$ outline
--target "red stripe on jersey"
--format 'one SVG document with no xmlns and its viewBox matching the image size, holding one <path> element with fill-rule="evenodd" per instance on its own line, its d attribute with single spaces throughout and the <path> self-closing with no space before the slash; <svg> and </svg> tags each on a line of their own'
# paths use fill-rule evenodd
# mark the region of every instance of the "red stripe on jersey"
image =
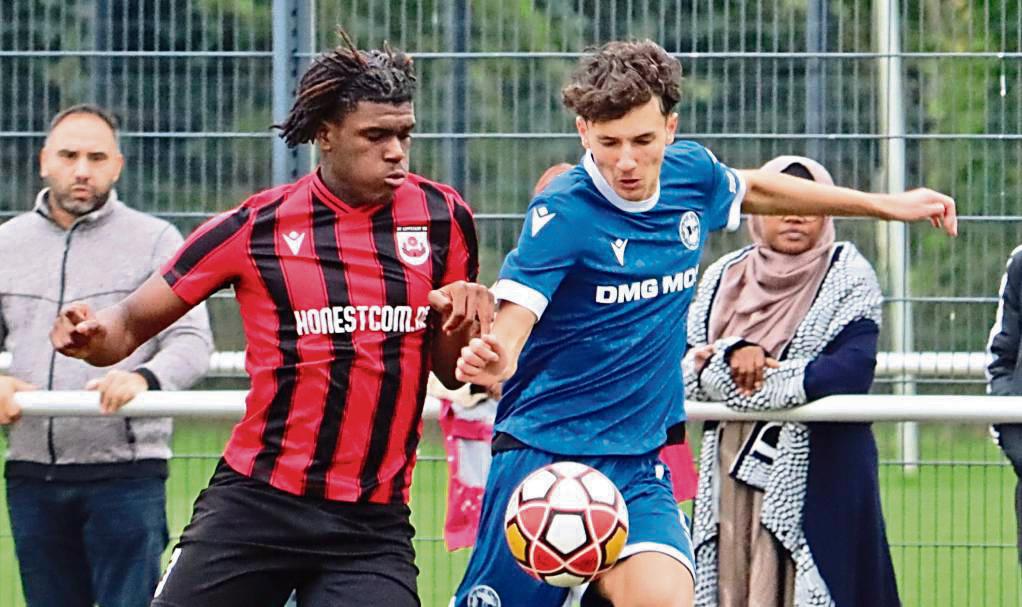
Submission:
<svg viewBox="0 0 1022 607">
<path fill-rule="evenodd" d="M 377 334 L 367 331 L 353 335 L 353 345 L 358 355 L 349 375 L 348 390 L 335 465 L 327 476 L 327 499 L 355 501 L 362 490 L 358 480 L 364 458 L 369 446 L 383 373 L 382 345 Z M 355 307 L 360 316 L 385 301 L 384 287 L 372 240 L 371 218 L 360 211 L 346 217 L 341 229 L 339 239 L 341 258 L 345 263 L 345 274 L 349 287 L 350 305 Z"/>
<path fill-rule="evenodd" d="M 422 345 L 424 340 L 421 334 L 403 336 L 400 345 L 400 384 L 391 423 L 387 428 L 386 447 L 376 475 L 378 485 L 369 499 L 374 502 L 389 502 L 393 500 L 395 477 L 403 480 L 406 471 L 411 469 L 406 448 L 410 433 L 415 433 L 418 442 L 422 403 L 419 393 L 421 377 L 404 374 L 405 369 L 423 369 L 428 362 L 428 356 L 425 360 Z M 427 300 L 432 281 L 432 254 L 420 263 L 408 263 L 420 259 L 403 250 L 416 245 L 430 249 L 429 230 L 433 227 L 428 220 L 429 212 L 424 193 L 420 190 L 416 196 L 408 196 L 393 206 L 392 220 L 397 230 L 394 234 L 394 248 L 399 259 L 394 261 L 404 270 L 405 301 Z M 413 245 L 408 235 L 412 238 L 422 238 Z M 417 228 L 425 228 L 425 234 L 418 233 Z"/>
<path fill-rule="evenodd" d="M 349 386 L 350 371 L 356 356 L 350 333 L 345 330 L 347 326 L 336 326 L 347 322 L 343 315 L 350 305 L 345 263 L 340 258 L 338 233 L 339 223 L 336 211 L 314 194 L 313 203 L 313 221 L 315 253 L 324 277 L 331 312 L 341 311 L 340 321 L 334 316 L 335 330 L 331 335 L 331 360 L 329 364 L 329 387 L 326 392 L 322 418 L 317 435 L 314 454 L 306 473 L 305 494 L 321 498 L 326 496 L 327 474 L 334 464 Z M 350 494 L 355 495 L 357 490 L 353 485 Z"/>
<path fill-rule="evenodd" d="M 300 365 L 297 324 L 277 243 L 279 236 L 278 227 L 281 216 L 286 216 L 288 209 L 293 207 L 298 196 L 292 195 L 286 199 L 263 208 L 258 213 L 252 229 L 251 250 L 259 275 L 269 294 L 274 307 L 273 314 L 277 318 L 278 328 L 276 335 L 277 345 L 282 357 L 281 364 L 272 370 L 275 389 L 268 403 L 261 439 L 262 448 L 256 457 L 252 469 L 252 477 L 274 484 L 274 472 L 287 428 L 287 421 L 293 407 Z"/>
<path fill-rule="evenodd" d="M 250 207 L 242 206 L 208 221 L 196 229 L 181 248 L 163 268 L 162 275 L 169 286 L 187 303 L 195 305 L 223 286 L 225 277 L 218 272 L 213 274 L 203 273 L 201 269 L 209 266 L 211 258 L 231 254 L 238 249 L 236 240 L 243 240 L 247 225 L 252 214 Z"/>
<path fill-rule="evenodd" d="M 467 255 L 467 259 L 457 258 L 457 263 L 448 267 L 447 281 L 457 280 L 457 274 L 463 271 L 463 265 L 467 265 L 469 273 L 467 279 L 473 282 L 477 280 L 479 268 L 477 233 L 472 215 L 466 204 L 457 198 L 452 206 L 452 216 L 460 234 L 462 246 L 460 250 Z"/>
<path fill-rule="evenodd" d="M 262 437 L 268 420 L 269 406 L 279 389 L 276 372 L 284 366 L 285 358 L 278 339 L 280 324 L 273 296 L 260 276 L 259 269 L 251 240 L 251 231 L 245 241 L 245 249 L 235 262 L 244 268 L 239 274 L 240 278 L 235 285 L 235 293 L 246 338 L 246 370 L 251 379 L 251 387 L 246 400 L 246 414 L 235 427 L 224 453 L 225 460 L 237 471 L 248 476 L 253 476 L 256 459 L 264 448 Z M 260 215 L 268 205 L 253 209 L 253 215 Z"/>
<path fill-rule="evenodd" d="M 451 244 L 452 215 L 448 201 L 442 192 L 431 183 L 423 182 L 421 186 L 429 224 L 430 258 L 430 282 L 434 289 L 443 285 L 443 278 L 446 271 Z M 416 461 L 416 448 L 421 437 L 422 430 L 421 407 L 410 430 L 405 437 L 404 450 L 406 466 L 403 474 L 395 475 L 391 483 L 391 501 L 407 501 L 414 468 Z M 420 358 L 423 362 L 417 384 L 415 402 L 422 403 L 425 397 L 429 370 L 432 365 L 432 339 L 423 339 L 419 345 Z M 433 322 L 428 331 L 435 331 L 436 318 L 433 314 Z"/>
<path fill-rule="evenodd" d="M 328 299 L 322 270 L 314 254 L 311 193 L 306 191 L 285 209 L 278 210 L 275 244 L 291 306 L 287 313 L 295 315 L 299 364 L 297 369 L 292 402 L 297 404 L 290 407 L 270 483 L 292 493 L 305 493 L 305 472 L 312 461 L 329 385 L 328 366 L 323 363 L 332 359 L 333 354 L 331 340 L 321 325 L 330 318 L 318 312 L 328 307 Z"/>
</svg>

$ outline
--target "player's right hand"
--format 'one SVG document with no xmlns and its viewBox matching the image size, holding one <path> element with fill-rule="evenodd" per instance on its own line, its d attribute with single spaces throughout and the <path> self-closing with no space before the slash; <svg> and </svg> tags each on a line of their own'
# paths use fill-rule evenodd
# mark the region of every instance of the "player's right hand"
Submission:
<svg viewBox="0 0 1022 607">
<path fill-rule="evenodd" d="M 0 425 L 7 425 L 17 421 L 21 416 L 21 408 L 14 400 L 14 393 L 22 391 L 28 391 L 36 389 L 36 387 L 28 383 L 13 377 L 8 376 L 4 376 L 0 378 Z"/>
<path fill-rule="evenodd" d="M 481 337 L 471 339 L 467 345 L 462 348 L 461 354 L 456 363 L 455 376 L 458 381 L 489 387 L 506 379 L 505 375 L 509 362 L 506 350 L 493 335 L 485 334 Z"/>
<path fill-rule="evenodd" d="M 747 396 L 759 391 L 763 386 L 765 370 L 769 368 L 779 368 L 779 362 L 767 354 L 762 347 L 755 345 L 747 345 L 736 349 L 731 352 L 729 361 L 732 378 L 742 395 Z"/>
<path fill-rule="evenodd" d="M 99 392 L 100 398 L 100 410 L 105 414 L 112 414 L 131 401 L 137 396 L 148 389 L 148 384 L 146 380 L 141 374 L 117 369 L 113 369 L 102 378 L 96 378 L 89 381 L 85 386 L 86 390 L 94 390 Z"/>
<path fill-rule="evenodd" d="M 95 314 L 89 306 L 82 302 L 74 302 L 63 309 L 55 321 L 50 333 L 51 343 L 55 349 L 63 355 L 76 358 L 85 359 L 91 354 L 93 347 L 105 337 L 106 330 L 97 319 Z"/>
<path fill-rule="evenodd" d="M 495 307 L 493 295 L 485 285 L 464 281 L 457 281 L 446 285 L 429 293 L 429 302 L 432 308 L 441 314 L 442 330 L 448 335 L 468 328 L 478 321 L 480 335 L 489 333 L 493 322 Z"/>
<path fill-rule="evenodd" d="M 929 220 L 934 227 L 941 228 L 951 236 L 958 236 L 958 221 L 955 201 L 951 197 L 927 188 L 917 188 L 906 192 L 888 195 L 890 202 L 885 206 L 884 218 L 902 221 L 914 221 Z"/>
</svg>

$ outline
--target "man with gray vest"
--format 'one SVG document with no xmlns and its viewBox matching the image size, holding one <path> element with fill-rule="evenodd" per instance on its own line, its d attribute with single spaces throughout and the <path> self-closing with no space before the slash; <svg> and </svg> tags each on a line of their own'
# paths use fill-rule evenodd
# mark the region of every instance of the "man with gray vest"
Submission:
<svg viewBox="0 0 1022 607">
<path fill-rule="evenodd" d="M 125 206 L 113 189 L 123 166 L 115 118 L 103 109 L 92 105 L 76 105 L 55 115 L 39 158 L 40 174 L 47 186 L 38 195 L 33 209 L 0 226 L 0 348 L 12 354 L 7 375 L 0 375 L 0 425 L 4 426 L 8 447 L 5 469 L 9 513 L 26 601 L 30 607 L 73 606 L 127 607 L 148 605 L 160 575 L 160 558 L 168 541 L 165 507 L 165 483 L 172 421 L 166 418 L 92 417 L 23 417 L 12 395 L 21 390 L 98 390 L 102 412 L 111 414 L 144 390 L 186 390 L 207 371 L 212 342 L 206 309 L 198 306 L 115 367 L 99 370 L 79 360 L 56 355 L 48 338 L 53 319 L 64 305 L 77 300 L 98 308 L 115 303 L 145 281 L 184 241 L 173 225 Z"/>
</svg>

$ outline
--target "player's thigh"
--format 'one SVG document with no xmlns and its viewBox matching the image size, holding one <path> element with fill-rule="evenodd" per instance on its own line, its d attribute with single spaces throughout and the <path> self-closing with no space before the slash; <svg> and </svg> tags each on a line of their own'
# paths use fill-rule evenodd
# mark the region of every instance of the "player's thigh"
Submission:
<svg viewBox="0 0 1022 607">
<path fill-rule="evenodd" d="M 508 501 L 515 488 L 530 472 L 554 461 L 549 454 L 529 449 L 515 449 L 494 454 L 485 491 L 476 542 L 462 581 L 456 593 L 453 605 L 457 607 L 489 607 L 527 605 L 531 607 L 561 607 L 568 591 L 542 583 L 526 574 L 517 563 L 508 548 L 504 534 L 504 517 Z"/>
<path fill-rule="evenodd" d="M 608 468 L 626 500 L 630 521 L 629 535 L 618 564 L 602 577 L 595 587 L 600 593 L 612 599 L 615 607 L 646 605 L 691 605 L 693 595 L 694 563 L 692 544 L 687 519 L 679 510 L 674 500 L 670 479 L 663 465 L 654 455 L 632 459 L 622 458 Z"/>
<path fill-rule="evenodd" d="M 615 607 L 692 607 L 694 593 L 694 582 L 691 572 L 676 559 L 660 552 L 642 552 L 634 555 L 619 563 L 600 579 L 595 590 Z M 599 604 L 584 602 L 583 604 Z"/>
<path fill-rule="evenodd" d="M 280 607 L 287 599 L 294 585 L 294 574 L 286 565 L 275 559 L 271 550 L 257 547 L 206 542 L 192 542 L 176 547 L 162 578 L 157 587 L 151 607 Z"/>
<path fill-rule="evenodd" d="M 420 602 L 417 595 L 414 572 L 411 576 L 405 575 L 399 569 L 384 573 L 382 571 L 334 571 L 320 573 L 300 583 L 297 590 L 297 607 L 420 607 Z"/>
<path fill-rule="evenodd" d="M 301 607 L 418 607 L 417 578 L 419 572 L 415 564 L 415 554 L 410 535 L 406 534 L 403 524 L 379 529 L 372 549 L 360 551 L 357 555 L 310 555 L 303 558 L 299 564 L 302 575 L 297 585 L 297 605 Z"/>
</svg>

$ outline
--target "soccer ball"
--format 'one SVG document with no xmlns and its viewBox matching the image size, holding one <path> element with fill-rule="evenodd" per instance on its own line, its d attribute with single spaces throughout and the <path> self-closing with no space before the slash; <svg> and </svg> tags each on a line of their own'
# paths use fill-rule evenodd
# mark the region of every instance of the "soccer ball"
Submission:
<svg viewBox="0 0 1022 607">
<path fill-rule="evenodd" d="M 520 566 L 534 578 L 555 586 L 568 587 L 591 581 L 611 568 L 617 560 L 627 540 L 628 516 L 624 499 L 613 483 L 600 472 L 588 466 L 573 462 L 558 462 L 538 469 L 525 478 L 511 496 L 505 512 L 505 536 L 512 554 Z"/>
</svg>

